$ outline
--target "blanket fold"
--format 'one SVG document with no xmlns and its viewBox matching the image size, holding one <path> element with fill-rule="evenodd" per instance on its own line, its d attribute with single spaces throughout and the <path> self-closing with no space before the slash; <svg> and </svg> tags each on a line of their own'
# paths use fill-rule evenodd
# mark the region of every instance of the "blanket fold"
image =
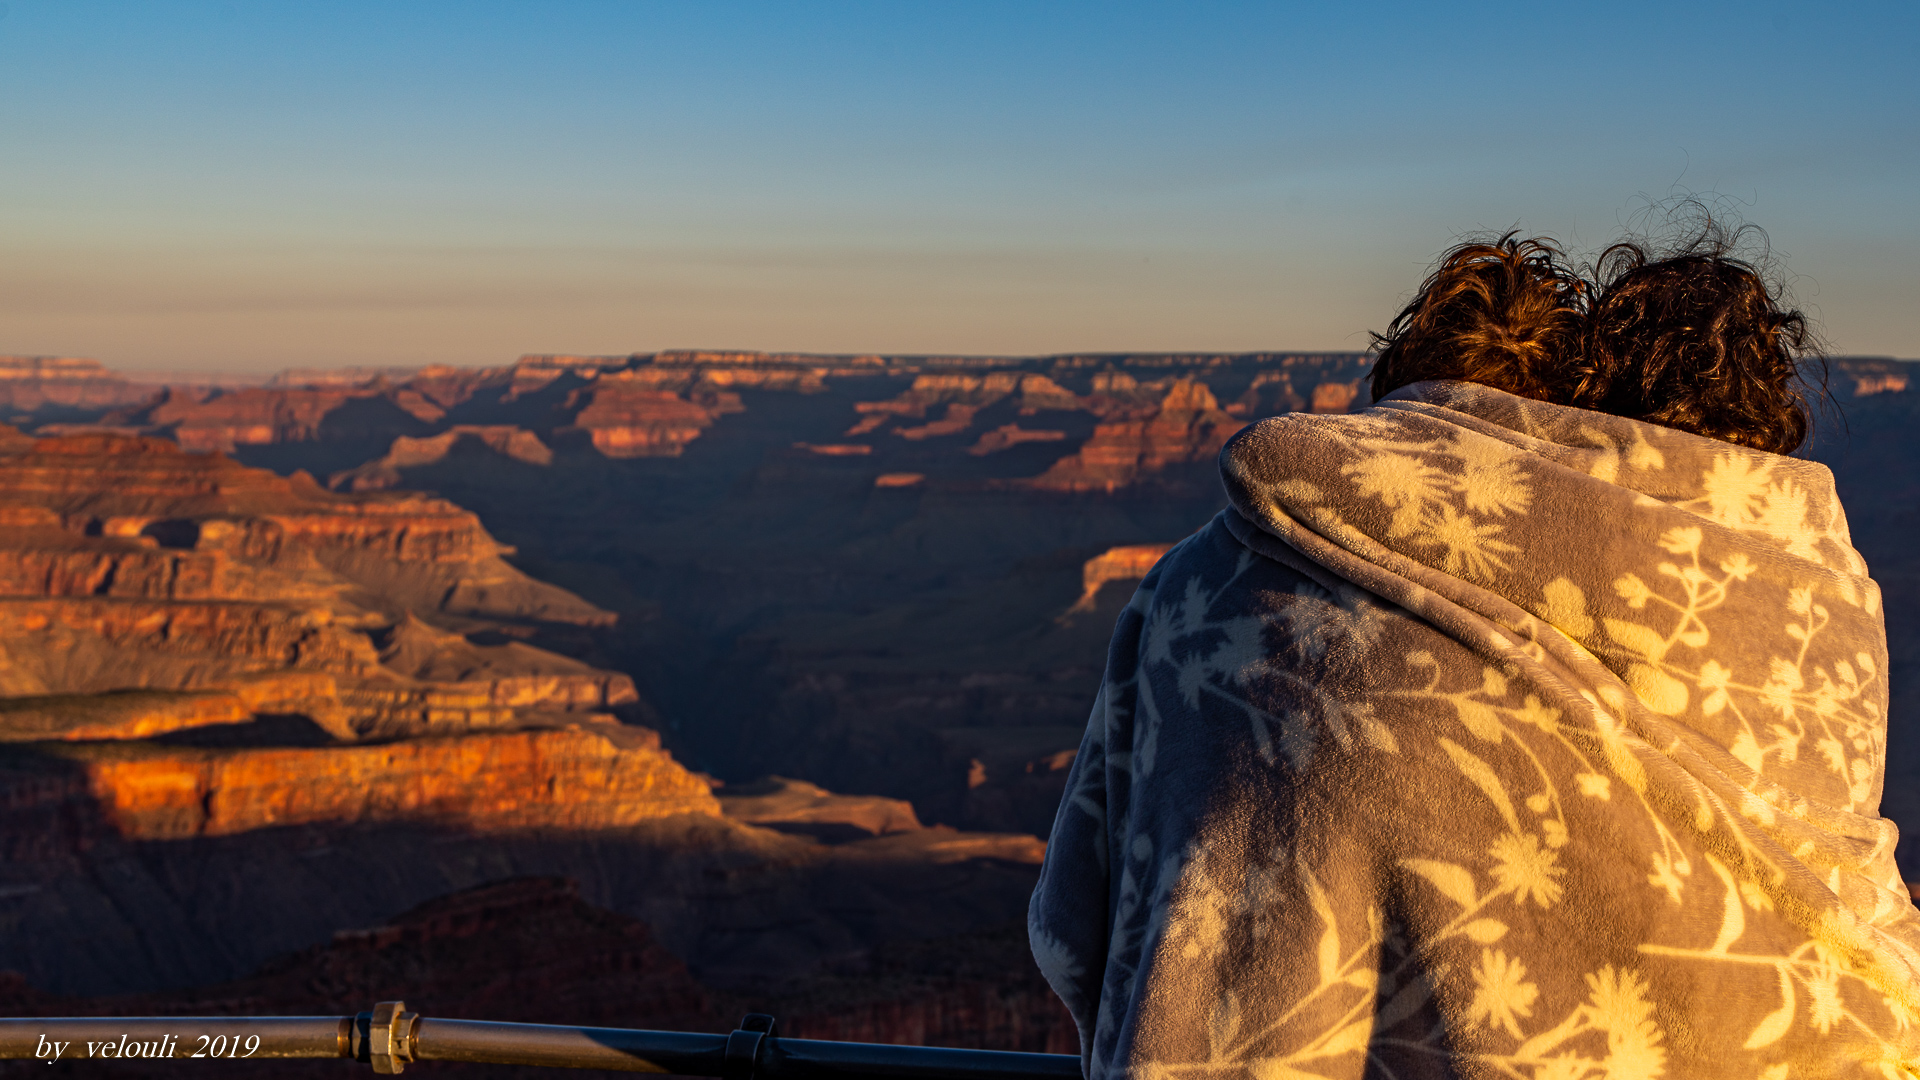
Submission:
<svg viewBox="0 0 1920 1080">
<path fill-rule="evenodd" d="M 1893 861 L 1896 827 L 1878 815 L 1885 756 L 1886 650 L 1877 588 L 1853 547 L 1826 468 L 1605 414 L 1549 405 L 1467 383 L 1419 383 L 1353 416 L 1280 416 L 1246 428 L 1221 454 L 1231 507 L 1160 561 L 1123 613 L 1029 914 L 1036 959 L 1079 1023 L 1088 1078 L 1505 1076 L 1538 1078 L 1920 1076 L 1920 920 Z"/>
</svg>

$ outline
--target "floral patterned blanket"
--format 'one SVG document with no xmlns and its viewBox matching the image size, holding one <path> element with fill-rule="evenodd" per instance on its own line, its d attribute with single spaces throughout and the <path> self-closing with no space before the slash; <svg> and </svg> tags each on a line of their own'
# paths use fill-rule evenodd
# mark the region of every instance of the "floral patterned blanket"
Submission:
<svg viewBox="0 0 1920 1080">
<path fill-rule="evenodd" d="M 1030 910 L 1031 941 L 1041 967 L 1079 1023 L 1087 1076 L 1165 1080 L 1468 1076 L 1556 1078 L 1909 1076 L 1920 1051 L 1920 920 L 1893 861 L 1896 827 L 1878 815 L 1887 717 L 1886 649 L 1877 588 L 1854 549 L 1825 467 L 1612 416 L 1531 401 L 1467 383 L 1423 383 L 1352 416 L 1278 416 L 1244 430 L 1221 454 L 1231 507 L 1161 560 L 1124 612 Z"/>
</svg>

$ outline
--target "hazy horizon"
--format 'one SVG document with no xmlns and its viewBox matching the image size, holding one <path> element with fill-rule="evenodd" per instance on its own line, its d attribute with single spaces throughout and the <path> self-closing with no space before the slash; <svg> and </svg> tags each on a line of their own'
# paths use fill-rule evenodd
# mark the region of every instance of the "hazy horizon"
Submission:
<svg viewBox="0 0 1920 1080">
<path fill-rule="evenodd" d="M 456 363 L 440 362 L 384 365 L 352 364 L 289 365 L 259 369 L 143 367 L 102 363 L 111 372 L 128 377 L 132 382 L 161 384 L 195 382 L 236 386 L 260 385 L 280 375 L 358 369 L 371 372 L 383 369 L 416 370 L 432 366 L 481 369 L 505 367 L 528 355 L 563 355 L 544 353 Z M 1225 350 L 1071 350 L 1061 353 L 1034 354 L 890 353 L 893 357 L 951 356 L 993 359 L 1041 359 L 1054 355 L 1123 354 L 1207 355 Z M 721 352 L 757 351 L 812 356 L 852 356 L 877 354 L 837 353 L 804 353 L 797 350 L 739 350 L 701 346 L 686 346 L 655 350 L 614 352 L 590 355 L 629 356 L 678 351 Z M 1848 353 L 1832 355 L 1831 360 L 1888 361 L 1905 364 L 1920 364 L 1920 357 Z M 1361 350 L 1254 349 L 1230 351 L 1237 354 L 1264 353 L 1283 355 L 1305 355 L 1355 353 Z M 25 355 L 46 358 L 56 354 L 1 354 L 0 358 Z M 74 358 L 73 354 L 58 354 L 61 358 Z M 97 357 L 78 357 L 93 360 Z"/>
<path fill-rule="evenodd" d="M 1812 16 L 1783 4 L 1609 8 L 1605 18 L 1510 3 L 1447 11 L 1400 3 L 1354 9 L 1277 5 L 832 6 L 567 4 L 134 5 L 13 0 L 0 27 L 0 353 L 88 356 L 120 371 L 267 372 L 289 367 L 505 364 L 523 353 L 624 353 L 686 347 L 841 353 L 1037 355 L 1069 352 L 1360 351 L 1415 287 L 1436 254 L 1461 236 L 1520 227 L 1589 254 L 1615 239 L 1652 202 L 1692 192 L 1765 228 L 1792 290 L 1840 355 L 1920 356 L 1920 206 L 1912 199 L 1920 78 L 1910 61 L 1920 9 L 1876 3 Z"/>
</svg>

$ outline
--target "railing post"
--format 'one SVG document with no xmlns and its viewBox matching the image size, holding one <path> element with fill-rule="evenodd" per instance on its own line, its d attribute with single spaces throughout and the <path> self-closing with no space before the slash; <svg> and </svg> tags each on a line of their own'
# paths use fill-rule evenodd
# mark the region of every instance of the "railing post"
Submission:
<svg viewBox="0 0 1920 1080">
<path fill-rule="evenodd" d="M 769 1014 L 750 1013 L 744 1017 L 736 1030 L 731 1033 L 726 1044 L 722 1080 L 753 1080 L 762 1043 L 768 1037 L 777 1035 L 777 1020 Z"/>
<path fill-rule="evenodd" d="M 400 1001 L 379 1002 L 368 1016 L 366 1060 L 371 1064 L 376 1074 L 391 1075 L 402 1073 L 406 1064 L 413 1060 L 411 1041 L 414 1022 L 418 1019 L 418 1014 L 405 1011 L 405 1003 Z"/>
</svg>

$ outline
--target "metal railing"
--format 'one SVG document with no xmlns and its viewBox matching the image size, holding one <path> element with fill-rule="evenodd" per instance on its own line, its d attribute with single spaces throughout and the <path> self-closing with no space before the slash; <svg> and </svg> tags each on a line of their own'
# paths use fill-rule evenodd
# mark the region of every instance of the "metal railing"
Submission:
<svg viewBox="0 0 1920 1080">
<path fill-rule="evenodd" d="M 393 1000 L 351 1017 L 181 1017 L 0 1019 L 0 1059 L 186 1061 L 349 1058 L 368 1063 L 377 1074 L 397 1074 L 414 1061 L 446 1061 L 660 1073 L 751 1080 L 1079 1080 L 1078 1056 L 780 1038 L 774 1017 L 751 1013 L 728 1035 L 425 1018 L 407 1010 L 403 1002 Z"/>
</svg>

